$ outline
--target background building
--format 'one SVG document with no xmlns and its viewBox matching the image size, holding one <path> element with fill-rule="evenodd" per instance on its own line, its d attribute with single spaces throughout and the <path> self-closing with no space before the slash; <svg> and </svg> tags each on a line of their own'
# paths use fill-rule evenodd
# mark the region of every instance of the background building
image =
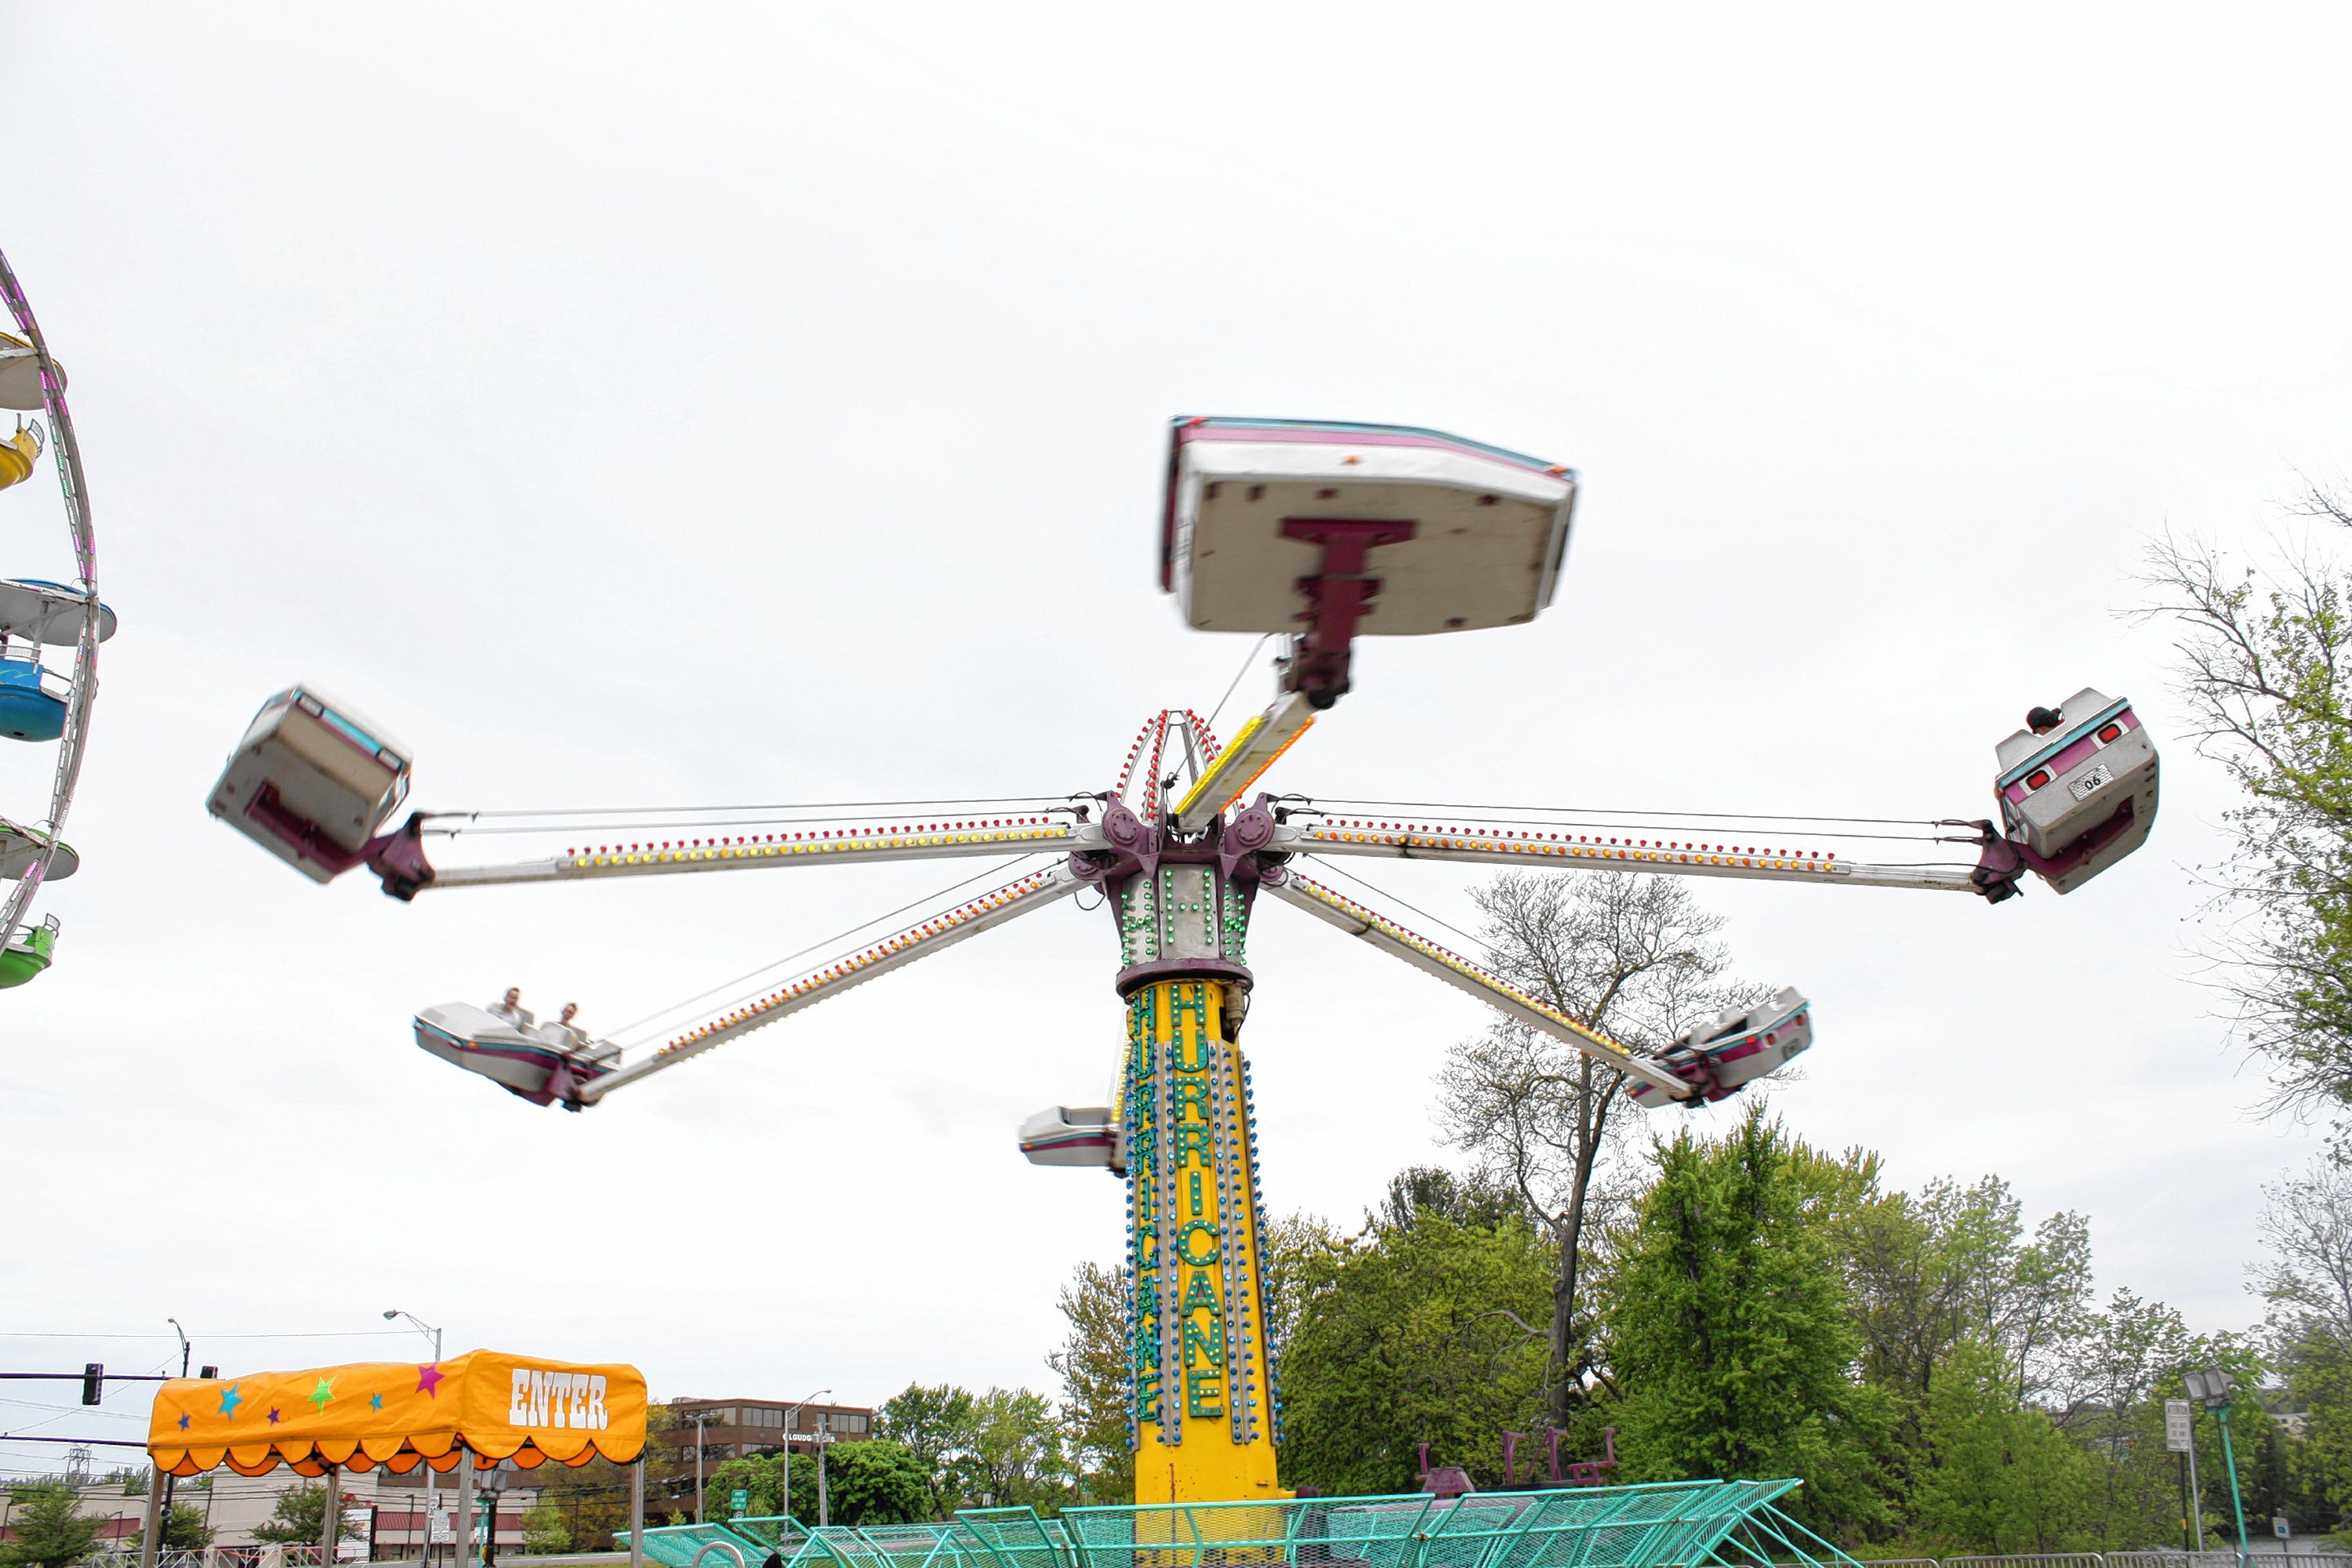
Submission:
<svg viewBox="0 0 2352 1568">
<path fill-rule="evenodd" d="M 668 1402 L 677 1426 L 674 1433 L 680 1461 L 690 1466 L 695 1459 L 698 1439 L 705 1464 L 790 1447 L 795 1456 L 813 1455 L 821 1421 L 840 1441 L 866 1440 L 873 1436 L 873 1408 L 834 1404 L 809 1404 L 793 1412 L 789 1429 L 785 1419 L 794 1402 L 748 1398 L 718 1399 L 685 1398 Z"/>
</svg>

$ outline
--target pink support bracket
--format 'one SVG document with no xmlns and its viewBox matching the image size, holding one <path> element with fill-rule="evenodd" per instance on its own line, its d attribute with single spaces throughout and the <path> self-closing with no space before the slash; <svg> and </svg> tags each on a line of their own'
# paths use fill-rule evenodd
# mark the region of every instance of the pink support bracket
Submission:
<svg viewBox="0 0 2352 1568">
<path fill-rule="evenodd" d="M 405 902 L 434 880 L 435 873 L 424 852 L 421 837 L 422 814 L 413 814 L 400 830 L 371 838 L 356 851 L 345 848 L 320 830 L 315 824 L 288 807 L 274 784 L 264 782 L 247 803 L 245 815 L 337 876 L 364 864 L 379 875 L 384 892 Z"/>
<path fill-rule="evenodd" d="M 1328 709 L 1349 690 L 1352 637 L 1381 588 L 1381 580 L 1366 574 L 1370 550 L 1414 538 L 1418 524 L 1410 521 L 1389 521 L 1286 518 L 1280 524 L 1281 537 L 1321 545 L 1322 555 L 1316 573 L 1297 580 L 1297 589 L 1308 599 L 1309 610 L 1299 617 L 1308 623 L 1308 631 L 1292 640 L 1284 689 L 1304 693 L 1317 710 Z"/>
</svg>

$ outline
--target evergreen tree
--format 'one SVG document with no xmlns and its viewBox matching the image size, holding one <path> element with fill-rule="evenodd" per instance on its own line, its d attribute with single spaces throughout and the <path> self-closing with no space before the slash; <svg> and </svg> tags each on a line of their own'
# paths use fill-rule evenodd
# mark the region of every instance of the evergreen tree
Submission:
<svg viewBox="0 0 2352 1568">
<path fill-rule="evenodd" d="M 100 1521 L 81 1515 L 79 1490 L 65 1485 L 38 1485 L 16 1489 L 10 1522 L 15 1539 L 0 1544 L 0 1563 L 15 1568 L 65 1568 L 89 1553 L 100 1527 Z"/>
</svg>

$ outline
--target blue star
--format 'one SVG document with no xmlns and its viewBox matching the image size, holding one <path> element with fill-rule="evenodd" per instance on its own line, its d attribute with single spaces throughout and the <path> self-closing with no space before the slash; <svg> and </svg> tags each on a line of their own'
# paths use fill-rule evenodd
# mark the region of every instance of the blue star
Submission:
<svg viewBox="0 0 2352 1568">
<path fill-rule="evenodd" d="M 178 1418 L 177 1426 L 180 1430 L 184 1431 L 190 1426 L 191 1416 L 184 1412 Z"/>
<path fill-rule="evenodd" d="M 234 1421 L 236 1414 L 236 1406 L 242 1402 L 243 1396 L 239 1394 L 236 1385 L 232 1384 L 223 1391 L 218 1413 Z"/>
<path fill-rule="evenodd" d="M 381 1411 L 383 1407 L 383 1398 L 380 1392 L 371 1396 L 371 1409 Z"/>
</svg>

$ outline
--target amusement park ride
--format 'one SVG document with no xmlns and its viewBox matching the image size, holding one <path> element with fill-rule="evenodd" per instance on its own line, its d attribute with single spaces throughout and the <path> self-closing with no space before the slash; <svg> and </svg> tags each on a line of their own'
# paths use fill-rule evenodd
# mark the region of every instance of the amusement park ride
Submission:
<svg viewBox="0 0 2352 1568">
<path fill-rule="evenodd" d="M 1250 792 L 1349 688 L 1355 639 L 1498 627 L 1531 622 L 1553 597 L 1568 542 L 1577 477 L 1560 466 L 1422 429 L 1308 421 L 1181 418 L 1171 430 L 1160 578 L 1196 629 L 1288 637 L 1274 701 L 1223 743 L 1192 710 L 1164 710 L 1145 723 L 1108 789 L 978 807 L 917 823 L 843 807 L 664 813 L 649 842 L 614 838 L 614 815 L 421 812 L 385 832 L 408 788 L 409 753 L 351 711 L 300 686 L 270 700 L 240 742 L 209 802 L 214 814 L 320 882 L 364 865 L 396 899 L 450 889 L 894 860 L 1034 857 L 1044 863 L 782 984 L 728 998 L 699 1022 L 633 1058 L 571 1026 L 538 1024 L 511 994 L 492 1008 L 447 1003 L 415 1017 L 418 1045 L 534 1102 L 579 1110 L 735 1037 L 1087 888 L 1100 890 L 1117 930 L 1129 1029 L 1118 1105 L 1045 1110 L 1021 1129 L 1022 1151 L 1036 1163 L 1108 1168 L 1126 1180 L 1139 1503 L 1275 1498 L 1282 1410 L 1266 1336 L 1258 1240 L 1262 1202 L 1251 1070 L 1237 1044 L 1254 983 L 1244 947 L 1261 896 L 1297 907 L 1623 1074 L 1638 1104 L 1711 1102 L 1774 1070 L 1811 1042 L 1810 1004 L 1792 989 L 1697 1027 L 1657 1054 L 1633 1049 L 1302 870 L 1300 861 L 1364 857 L 1958 892 L 2001 902 L 2029 872 L 2065 893 L 2131 853 L 2147 836 L 2158 803 L 2158 757 L 2127 703 L 2083 689 L 2000 744 L 1994 819 L 1918 824 L 1921 838 L 1969 849 L 1959 864 L 1880 864 L 1769 841 L 1789 819 L 1708 815 L 1651 826 L 1620 813 L 1399 805 Z M 425 841 L 489 828 L 562 841 L 561 851 L 502 865 L 436 864 Z M 1847 826 L 1824 837 L 1885 837 Z"/>
<path fill-rule="evenodd" d="M 0 815 L 0 882 L 14 883 L 0 900 L 0 990 L 21 985 L 47 970 L 59 931 L 55 915 L 36 925 L 28 917 L 41 886 L 74 874 L 79 858 L 60 837 L 79 775 L 95 695 L 98 645 L 114 634 L 115 616 L 98 598 L 94 549 L 79 447 L 65 397 L 66 381 L 4 256 L 0 258 L 0 289 L 17 331 L 0 331 L 0 408 L 13 415 L 13 429 L 0 429 L 0 493 L 31 480 L 46 443 L 53 454 L 77 575 L 72 584 L 34 578 L 0 579 L 0 742 L 57 745 L 44 816 L 25 823 Z M 70 669 L 51 669 L 42 661 L 43 647 L 73 648 Z M 0 503 L 0 510 L 30 499 L 21 492 Z M 46 414 L 45 426 L 26 414 Z"/>
</svg>

